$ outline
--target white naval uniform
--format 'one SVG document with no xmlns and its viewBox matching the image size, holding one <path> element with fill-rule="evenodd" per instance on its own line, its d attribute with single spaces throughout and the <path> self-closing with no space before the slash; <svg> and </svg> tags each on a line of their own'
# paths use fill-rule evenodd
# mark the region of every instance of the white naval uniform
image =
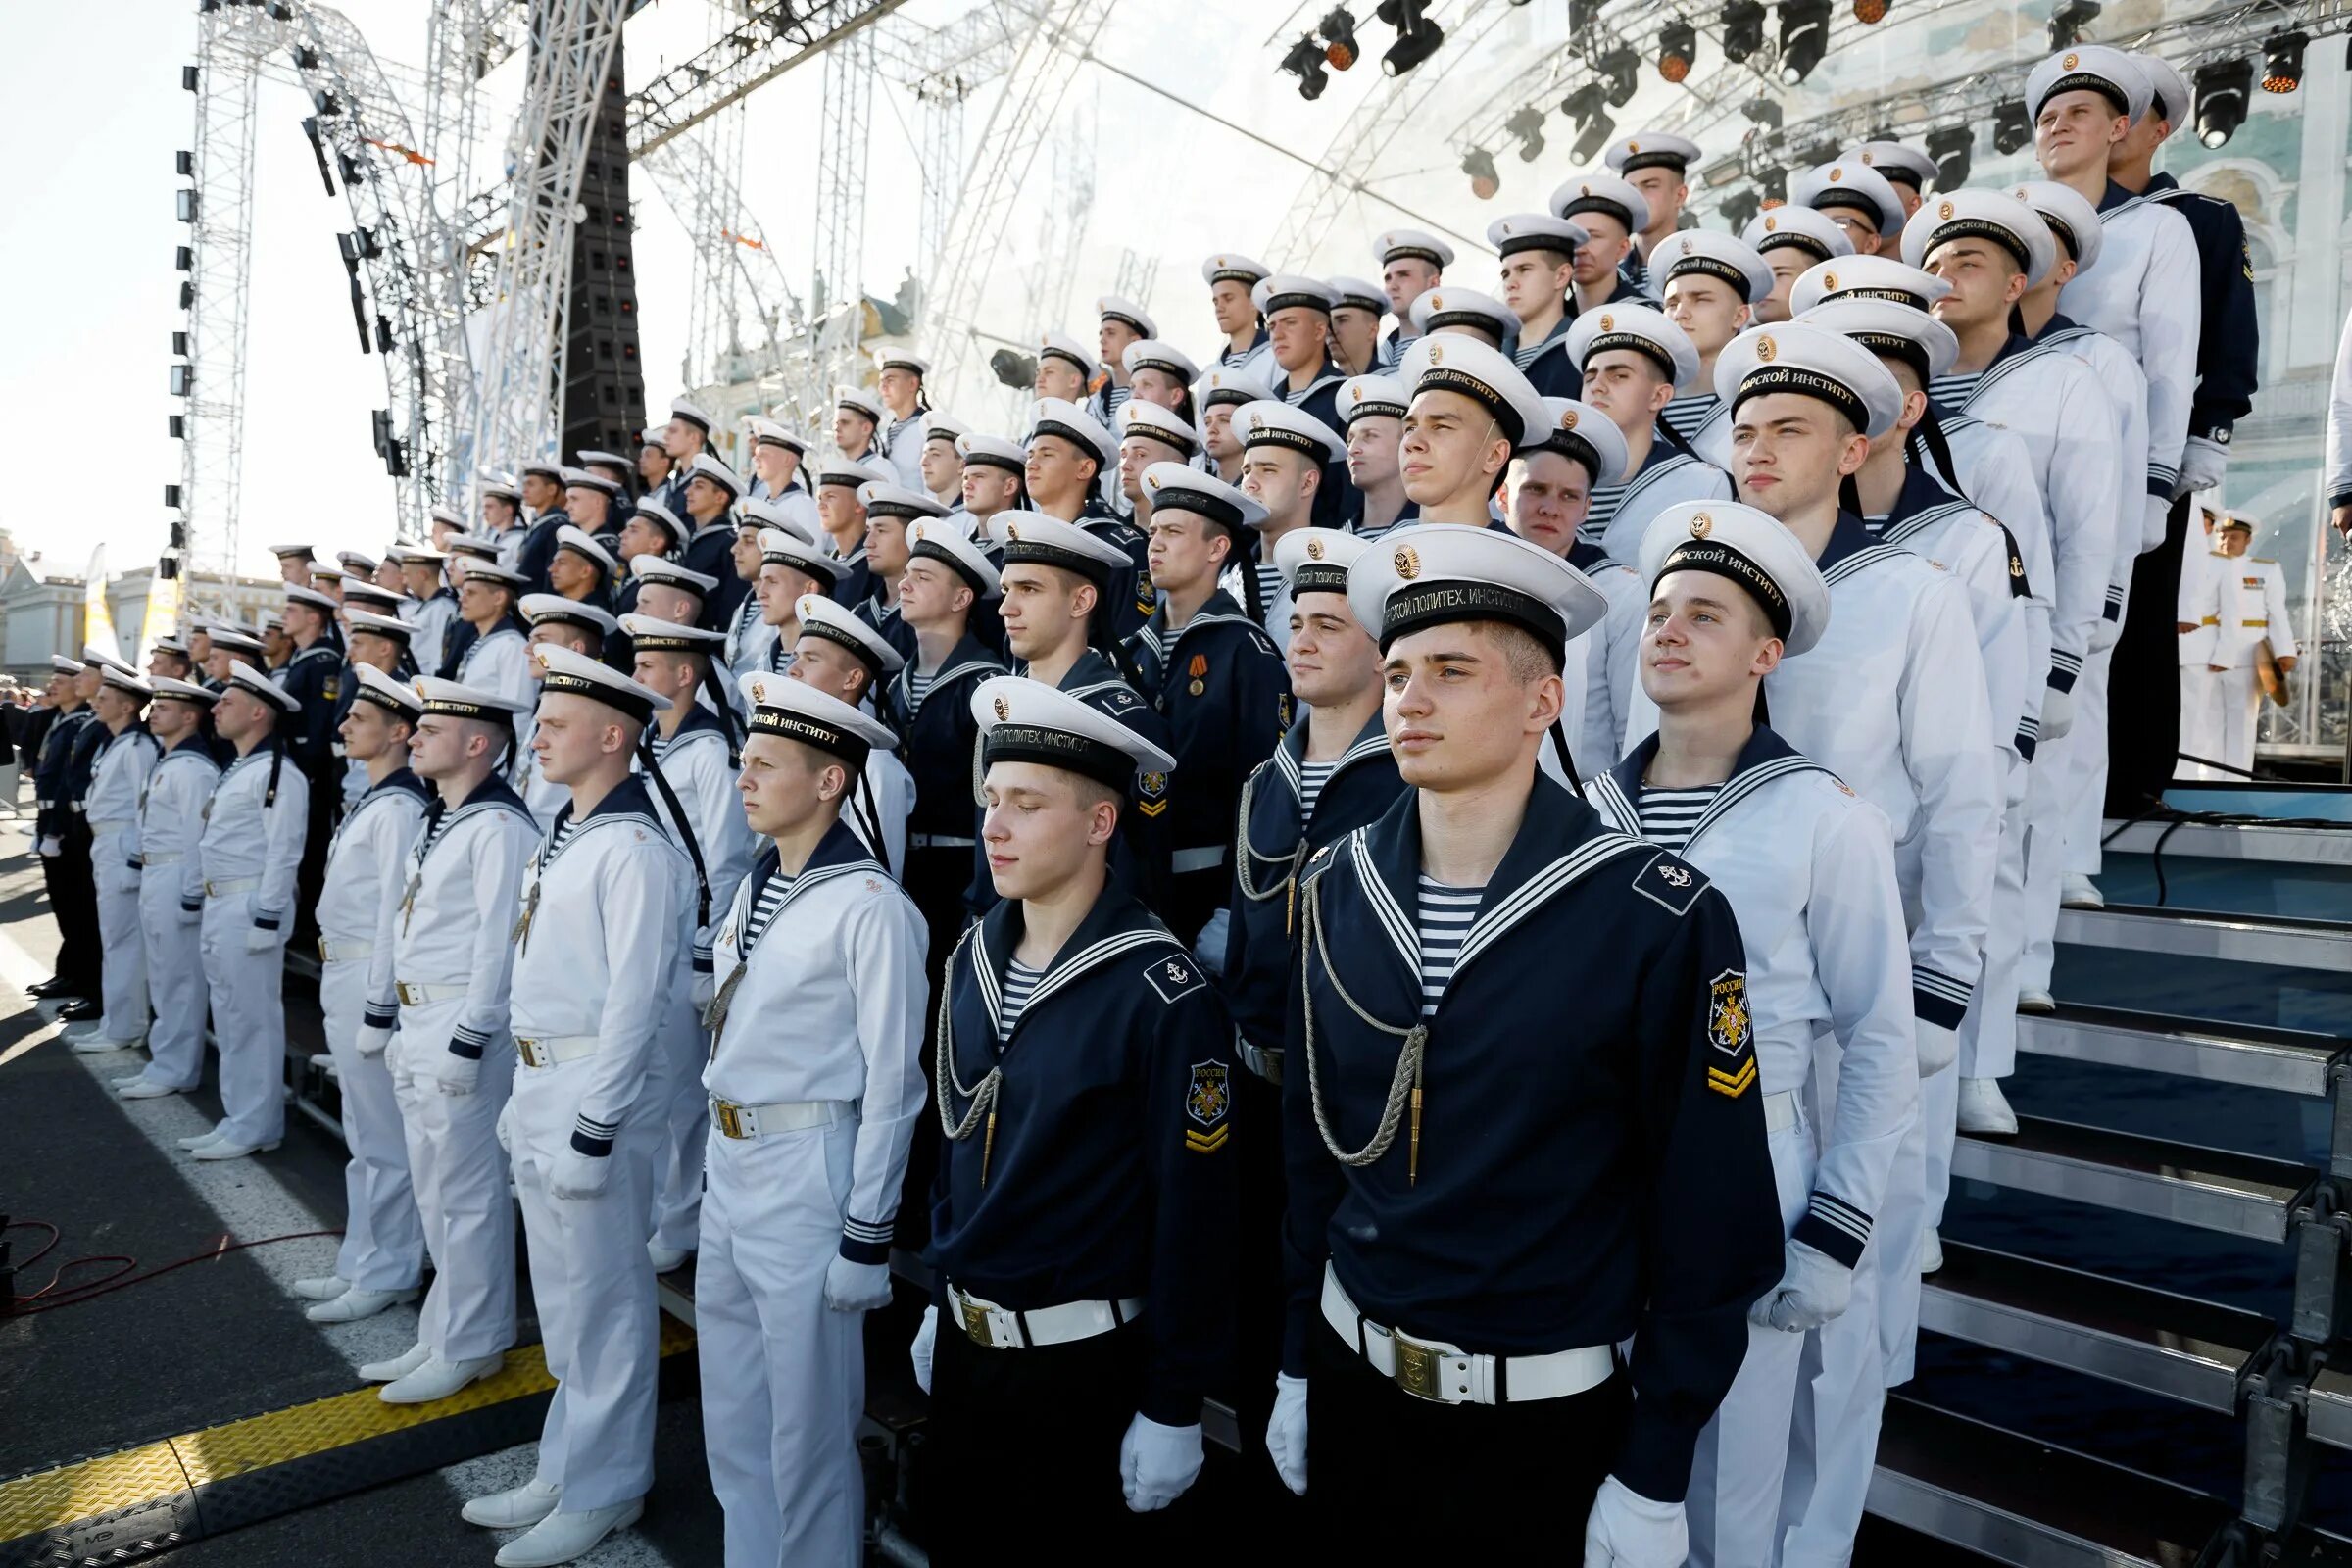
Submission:
<svg viewBox="0 0 2352 1568">
<path fill-rule="evenodd" d="M 658 1038 L 674 990 L 687 984 L 685 956 L 695 898 L 691 863 L 651 809 L 648 781 L 634 774 L 614 787 L 582 819 L 565 812 L 535 853 L 525 874 L 514 961 L 512 1016 L 517 1051 L 509 1119 L 514 1176 L 548 1371 L 559 1381 L 540 1439 L 537 1480 L 560 1489 L 566 1513 L 614 1506 L 643 1496 L 651 1486 L 660 1328 L 652 1266 L 646 1251 L 654 1168 L 667 1126 L 670 1066 Z M 558 1198 L 551 1181 L 565 1152 L 606 1162 L 606 1185 L 594 1197 Z"/>
<path fill-rule="evenodd" d="M 447 642 L 453 627 L 458 622 L 458 604 L 453 592 L 443 587 L 424 600 L 407 599 L 400 608 L 400 613 L 413 627 L 410 642 L 411 651 L 419 672 L 437 676 L 446 654 Z"/>
<path fill-rule="evenodd" d="M 740 691 L 739 678 L 743 675 L 767 668 L 770 654 L 778 639 L 778 628 L 761 619 L 760 604 L 756 594 L 749 594 L 738 608 L 728 628 L 722 651 L 722 665 L 736 678 L 720 683 L 719 690 L 741 715 L 745 710 L 745 699 Z"/>
<path fill-rule="evenodd" d="M 2177 607 L 2178 622 L 2194 628 L 2179 634 L 2179 672 L 2181 714 L 2178 761 L 2174 777 L 2182 780 L 2223 780 L 2229 775 L 2188 758 L 2221 760 L 2223 742 L 2222 692 L 2226 672 L 2210 669 L 2219 641 L 2219 611 L 2213 578 L 2226 568 L 2226 559 L 2212 549 L 2212 539 L 2192 537 L 2184 547 Z"/>
<path fill-rule="evenodd" d="M 1580 739 L 1574 752 L 1580 768 L 1597 772 L 1612 766 L 1625 753 L 1626 696 L 1639 687 L 1639 661 L 1650 596 L 1638 571 L 1616 560 L 1603 558 L 1581 568 L 1607 603 L 1606 614 L 1594 638 L 1585 638 L 1586 682 Z"/>
<path fill-rule="evenodd" d="M 1641 541 L 1651 520 L 1671 503 L 1697 500 L 1730 500 L 1735 494 L 1728 472 L 1678 450 L 1661 435 L 1653 435 L 1650 452 L 1640 470 L 1620 486 L 1594 486 L 1591 509 L 1578 531 L 1578 537 L 1600 548 L 1611 559 L 1621 562 L 1639 561 Z"/>
<path fill-rule="evenodd" d="M 2116 341 L 2146 375 L 2148 460 L 2141 507 L 2143 550 L 2160 543 L 2180 466 L 2198 375 L 2196 361 L 2202 326 L 2202 270 L 2193 231 L 2182 215 L 2165 200 L 2131 195 L 2111 181 L 2099 211 L 2102 234 L 2098 264 L 2063 286 L 2059 308 L 2072 319 Z"/>
<path fill-rule="evenodd" d="M 87 791 L 78 806 L 91 835 L 90 861 L 103 953 L 102 997 L 104 1010 L 97 1029 L 102 1038 L 127 1045 L 146 1037 L 150 1024 L 150 986 L 141 928 L 141 882 L 138 817 L 144 787 L 159 760 L 160 748 L 144 727 L 135 722 L 100 745 Z"/>
<path fill-rule="evenodd" d="M 2329 398 L 2325 419 L 2323 501 L 2330 506 L 2352 496 L 2352 316 L 2348 314 L 2335 355 Z"/>
<path fill-rule="evenodd" d="M 823 1288 L 832 1258 L 886 1262 L 911 1139 L 926 1102 L 919 1050 L 926 993 L 924 922 L 912 904 L 853 836 L 836 824 L 763 922 L 755 915 L 778 869 L 773 849 L 764 852 L 724 913 L 715 956 L 723 986 L 734 978 L 717 1043 L 702 1080 L 713 1101 L 754 1107 L 755 1135 L 730 1138 L 720 1122 L 710 1128 L 695 1292 L 703 1372 L 703 1420 L 713 1488 L 724 1509 L 726 1568 L 858 1564 L 864 1503 L 855 1441 L 864 1394 L 861 1314 L 829 1309 Z"/>
<path fill-rule="evenodd" d="M 328 846 L 317 912 L 320 964 L 318 987 L 323 1029 L 339 1087 L 342 1130 L 350 1155 L 345 1171 L 347 1220 L 335 1273 L 355 1290 L 411 1291 L 420 1282 L 425 1243 L 412 1184 L 406 1132 L 385 1051 L 363 1054 L 357 1035 L 363 1026 L 390 1030 L 398 1021 L 393 973 L 393 936 L 405 884 L 404 868 L 426 808 L 425 788 L 405 765 L 370 787 L 337 826 Z"/>
<path fill-rule="evenodd" d="M 1915 1124 L 1919 1081 L 1913 1036 L 1910 960 L 1889 827 L 1883 811 L 1767 729 L 1759 728 L 1677 853 L 1705 873 L 1730 902 L 1743 942 L 1755 1049 L 1783 1220 L 1791 1233 L 1855 1271 L 1847 1315 L 1866 1325 L 1876 1317 L 1878 1263 L 1869 1242 L 1906 1130 Z M 1818 1484 L 1824 1456 L 1850 1469 L 1858 1451 L 1866 1483 L 1884 1397 L 1876 1358 L 1868 1358 L 1846 1407 L 1819 1408 L 1812 1397 L 1822 1331 L 1795 1333 L 1750 1323 L 1748 1349 L 1734 1384 L 1697 1441 L 1688 1500 L 1691 1562 L 1699 1568 L 1743 1568 L 1781 1561 L 1781 1529 L 1792 1527 L 1788 1562 L 1841 1562 L 1860 1521 L 1861 1493 L 1839 1495 Z M 1639 783 L 1655 744 L 1646 739 L 1618 770 L 1594 781 L 1590 801 L 1612 825 L 1640 836 Z"/>
<path fill-rule="evenodd" d="M 904 487 L 919 493 L 924 491 L 920 468 L 920 461 L 926 438 L 924 433 L 925 414 L 919 410 L 904 419 L 887 418 L 877 434 L 877 444 L 890 466 L 897 472 Z"/>
<path fill-rule="evenodd" d="M 2244 556 L 2233 558 L 2216 555 L 2209 577 L 2206 603 L 2217 621 L 2215 645 L 2207 662 L 2223 667 L 2214 677 L 2219 686 L 2219 748 L 2212 760 L 2248 772 L 2252 770 L 2264 696 L 2259 683 L 2257 646 L 2267 640 L 2275 657 L 2294 657 L 2299 654 L 2280 565 L 2274 560 Z"/>
<path fill-rule="evenodd" d="M 418 1340 L 444 1360 L 475 1359 L 504 1351 L 515 1339 L 514 1206 L 509 1194 L 509 1163 L 495 1132 L 514 1076 L 508 1000 L 514 954 L 511 934 L 524 862 L 539 835 L 519 798 L 494 774 L 456 808 L 428 814 L 404 864 L 403 895 L 392 920 L 394 974 L 400 1006 L 399 1029 L 386 1056 L 406 1132 L 413 1187 L 436 1275 L 419 1315 Z M 472 1093 L 451 1095 L 435 1073 L 445 1054 L 475 1055 L 480 1064 Z"/>
<path fill-rule="evenodd" d="M 255 1149 L 277 1144 L 283 1135 L 285 1035 L 282 985 L 284 939 L 293 922 L 296 874 L 305 842 L 309 809 L 309 783 L 275 735 L 236 760 L 220 774 L 211 797 L 197 853 L 205 894 L 201 943 L 214 1030 L 220 1047 L 220 1086 L 226 1139 Z M 261 952 L 248 951 L 248 932 L 271 931 L 276 939 Z"/>
<path fill-rule="evenodd" d="M 468 645 L 459 662 L 453 678 L 462 684 L 502 697 L 528 708 L 535 698 L 535 682 L 531 673 L 526 635 L 510 621 L 503 621 Z"/>
<path fill-rule="evenodd" d="M 2029 651 L 2023 559 L 2012 537 L 1979 508 L 1945 491 L 1939 483 L 1914 469 L 1913 480 L 1925 478 L 1947 498 L 1890 523 L 1867 518 L 1880 544 L 1898 545 L 1946 568 L 1964 587 L 1985 678 L 1988 715 L 2004 780 L 2019 763 L 2018 736 L 2026 715 L 2026 700 L 2032 662 Z"/>
<path fill-rule="evenodd" d="M 714 980 L 711 928 L 692 927 L 689 975 L 676 989 L 662 1026 L 662 1048 L 670 1062 L 670 1103 L 666 1143 L 657 1160 L 651 1215 L 656 1245 L 690 1251 L 697 1244 L 708 1103 L 699 1079 L 710 1042 L 701 1020 L 700 981 Z M 754 857 L 754 842 L 736 786 L 738 767 L 718 720 L 698 706 L 673 738 L 653 740 L 658 768 L 683 808 L 702 859 L 712 922 L 719 920 Z M 656 812 L 675 833 L 666 803 L 657 790 L 651 796 Z"/>
<path fill-rule="evenodd" d="M 201 735 L 190 735 L 166 754 L 148 776 L 139 805 L 139 922 L 144 940 L 144 960 L 154 1014 L 149 1030 L 150 1060 L 142 1076 L 179 1092 L 194 1089 L 202 1080 L 207 989 L 200 935 L 204 905 L 199 842 L 205 830 L 205 810 L 220 772 Z"/>
</svg>

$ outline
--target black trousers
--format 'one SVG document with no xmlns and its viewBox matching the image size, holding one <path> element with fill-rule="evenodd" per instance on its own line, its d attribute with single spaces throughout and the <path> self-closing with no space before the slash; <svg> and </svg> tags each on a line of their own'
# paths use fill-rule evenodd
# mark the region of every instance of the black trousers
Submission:
<svg viewBox="0 0 2352 1568">
<path fill-rule="evenodd" d="M 1319 1316 L 1309 1331 L 1308 1496 L 1322 1549 L 1332 1561 L 1466 1562 L 1516 1560 L 1539 1531 L 1559 1548 L 1548 1555 L 1577 1561 L 1592 1500 L 1620 1447 L 1632 1406 L 1630 1383 L 1622 1371 L 1585 1394 L 1557 1399 L 1493 1406 L 1438 1404 L 1407 1395 L 1352 1350 Z"/>
<path fill-rule="evenodd" d="M 65 823 L 60 834 L 61 852 L 57 857 L 44 858 L 42 863 L 53 911 L 61 934 L 56 972 L 74 996 L 95 1000 L 101 996 L 103 946 L 98 923 L 91 855 L 92 837 L 77 814 Z"/>
<path fill-rule="evenodd" d="M 926 970 L 929 986 L 918 1049 L 926 1098 L 912 1137 L 894 1230 L 895 1245 L 917 1252 L 928 1245 L 931 1191 L 937 1172 L 942 1139 L 935 1112 L 936 1024 L 947 963 L 968 918 L 962 895 L 971 873 L 973 852 L 964 848 L 909 848 L 902 884 L 923 917 L 927 931 Z"/>
<path fill-rule="evenodd" d="M 2136 558 L 2124 626 L 2112 655 L 2109 707 L 2110 768 L 2105 808 L 2109 815 L 2131 816 L 2163 792 L 2173 777 L 2180 744 L 2180 703 L 2178 599 L 2191 500 L 2185 495 L 2172 503 L 2162 545 Z"/>
<path fill-rule="evenodd" d="M 1239 1228 L 1236 1237 L 1236 1326 L 1234 1362 L 1229 1376 L 1213 1393 L 1234 1409 L 1239 1451 L 1236 1505 L 1249 1519 L 1252 1543 L 1262 1548 L 1286 1550 L 1321 1546 L 1309 1528 L 1309 1503 L 1292 1494 L 1280 1478 L 1264 1443 L 1280 1367 L 1287 1305 L 1282 1237 L 1287 1191 L 1281 1147 L 1281 1090 L 1244 1066 L 1233 1072 L 1235 1115 L 1247 1132 L 1241 1143 Z"/>
<path fill-rule="evenodd" d="M 331 758 L 320 769 L 324 777 L 309 778 L 289 768 L 280 788 L 307 788 L 310 797 L 303 853 L 296 872 L 296 903 L 290 936 L 296 947 L 314 950 L 318 933 L 317 910 L 322 890 L 325 862 L 342 804 L 340 775 L 343 760 Z"/>
</svg>

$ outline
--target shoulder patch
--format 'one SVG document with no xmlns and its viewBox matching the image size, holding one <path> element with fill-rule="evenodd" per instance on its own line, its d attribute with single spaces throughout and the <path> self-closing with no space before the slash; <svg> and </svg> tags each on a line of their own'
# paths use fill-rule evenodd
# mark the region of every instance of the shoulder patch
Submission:
<svg viewBox="0 0 2352 1568">
<path fill-rule="evenodd" d="M 1145 970 L 1145 978 L 1164 1003 L 1172 1004 L 1205 986 L 1206 981 L 1200 965 L 1187 956 L 1174 956 L 1154 961 Z"/>
<path fill-rule="evenodd" d="M 1759 1072 L 1752 1047 L 1752 1028 L 1744 974 L 1740 970 L 1724 970 L 1709 985 L 1706 1030 L 1709 1045 L 1725 1058 L 1720 1062 L 1710 1059 L 1706 1068 L 1707 1088 L 1731 1098 L 1740 1098 L 1754 1083 Z"/>
<path fill-rule="evenodd" d="M 1671 855 L 1661 852 L 1644 863 L 1637 873 L 1632 884 L 1635 891 L 1660 905 L 1678 917 L 1685 915 L 1699 895 L 1708 885 L 1708 879 L 1700 872 Z"/>
</svg>

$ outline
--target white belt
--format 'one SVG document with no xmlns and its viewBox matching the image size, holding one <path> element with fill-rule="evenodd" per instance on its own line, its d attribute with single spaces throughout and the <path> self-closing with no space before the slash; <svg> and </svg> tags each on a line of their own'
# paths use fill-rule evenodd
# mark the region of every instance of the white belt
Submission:
<svg viewBox="0 0 2352 1568">
<path fill-rule="evenodd" d="M 1360 1315 L 1327 1262 L 1321 1299 L 1323 1313 L 1330 1326 L 1378 1372 L 1396 1382 L 1404 1393 L 1433 1402 L 1492 1404 L 1530 1402 L 1570 1396 L 1599 1386 L 1615 1372 L 1615 1353 L 1611 1345 L 1592 1346 L 1545 1354 L 1514 1356 L 1467 1353 L 1450 1345 L 1414 1340 L 1398 1331 L 1379 1326 Z"/>
<path fill-rule="evenodd" d="M 318 941 L 318 950 L 320 962 L 337 962 L 368 957 L 372 953 L 372 940 L 331 940 L 321 935 Z"/>
<path fill-rule="evenodd" d="M 909 835 L 909 847 L 920 849 L 969 849 L 975 847 L 976 839 L 966 836 L 916 833 Z"/>
<path fill-rule="evenodd" d="M 552 1037 L 524 1037 L 517 1035 L 515 1041 L 518 1059 L 524 1066 L 537 1069 L 550 1067 L 593 1054 L 601 1045 L 601 1036 L 583 1035 Z"/>
<path fill-rule="evenodd" d="M 1259 1048 L 1241 1036 L 1237 1030 L 1235 1041 L 1236 1055 L 1246 1068 L 1269 1084 L 1278 1087 L 1282 1084 L 1283 1048 Z"/>
<path fill-rule="evenodd" d="M 1791 1129 L 1799 1122 L 1800 1114 L 1796 1091 L 1781 1091 L 1763 1096 L 1763 1109 L 1768 1133 L 1777 1133 Z"/>
<path fill-rule="evenodd" d="M 135 820 L 131 818 L 108 819 L 104 822 L 93 820 L 89 823 L 94 841 L 115 835 L 127 830 Z"/>
<path fill-rule="evenodd" d="M 1091 1338 L 1109 1332 L 1141 1315 L 1145 1305 L 1142 1298 L 1079 1301 L 1032 1311 L 1014 1311 L 970 1296 L 950 1282 L 947 1289 L 951 1310 L 974 1344 L 993 1348 L 1040 1348 Z"/>
<path fill-rule="evenodd" d="M 205 896 L 217 898 L 254 889 L 259 886 L 260 878 L 239 878 L 235 879 L 207 880 L 204 885 Z"/>
<path fill-rule="evenodd" d="M 140 858 L 143 866 L 150 867 L 166 866 L 180 862 L 184 858 L 184 853 L 158 853 L 143 852 Z"/>
<path fill-rule="evenodd" d="M 463 998 L 469 993 L 469 986 L 453 984 L 428 985 L 396 981 L 396 997 L 401 1004 L 415 1006 Z"/>
<path fill-rule="evenodd" d="M 1212 869 L 1222 864 L 1226 851 L 1225 845 L 1175 851 L 1171 858 L 1171 869 L 1175 874 Z"/>
<path fill-rule="evenodd" d="M 733 1102 L 712 1095 L 710 1099 L 711 1125 L 728 1139 L 747 1139 L 827 1126 L 853 1117 L 856 1106 L 848 1102 L 779 1102 L 750 1105 Z"/>
</svg>

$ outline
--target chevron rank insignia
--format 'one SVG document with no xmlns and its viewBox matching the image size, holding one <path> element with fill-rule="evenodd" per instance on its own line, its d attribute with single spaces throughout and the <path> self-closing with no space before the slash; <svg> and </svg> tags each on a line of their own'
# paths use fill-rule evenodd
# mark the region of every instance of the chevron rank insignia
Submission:
<svg viewBox="0 0 2352 1568">
<path fill-rule="evenodd" d="M 1752 1030 L 1744 973 L 1727 969 L 1710 982 L 1706 1030 L 1709 1044 L 1728 1058 L 1725 1064 L 1708 1063 L 1707 1084 L 1711 1090 L 1735 1099 L 1744 1094 L 1757 1078 L 1757 1063 L 1752 1048 Z"/>
<path fill-rule="evenodd" d="M 1185 1129 L 1185 1147 L 1193 1152 L 1211 1153 L 1222 1148 L 1229 1138 L 1230 1128 L 1227 1118 L 1230 1105 L 1230 1067 L 1220 1062 L 1193 1063 L 1186 1106 L 1190 1124 Z"/>
</svg>

